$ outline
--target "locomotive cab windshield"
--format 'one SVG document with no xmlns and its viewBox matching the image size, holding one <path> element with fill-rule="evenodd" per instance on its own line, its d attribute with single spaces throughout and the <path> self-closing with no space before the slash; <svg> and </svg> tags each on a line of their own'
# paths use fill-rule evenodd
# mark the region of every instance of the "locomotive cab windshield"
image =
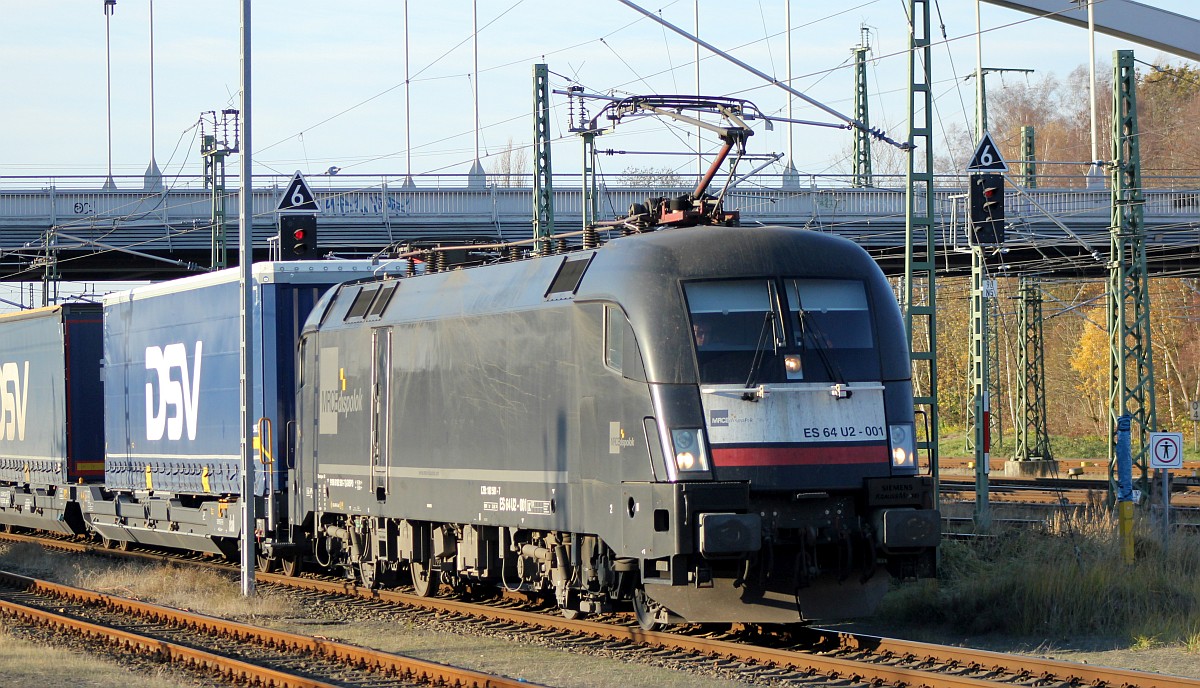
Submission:
<svg viewBox="0 0 1200 688">
<path fill-rule="evenodd" d="M 857 381 L 877 381 L 881 378 L 879 357 L 866 293 L 862 281 L 841 279 L 762 279 L 685 283 L 700 384 L 742 384 L 748 387 L 763 383 L 809 382 L 842 383 Z"/>
</svg>

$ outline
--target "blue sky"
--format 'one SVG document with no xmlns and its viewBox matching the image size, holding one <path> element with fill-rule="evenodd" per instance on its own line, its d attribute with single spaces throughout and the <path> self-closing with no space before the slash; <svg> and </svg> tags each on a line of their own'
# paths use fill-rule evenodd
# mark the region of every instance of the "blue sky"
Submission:
<svg viewBox="0 0 1200 688">
<path fill-rule="evenodd" d="M 412 0 L 410 6 L 412 172 L 466 173 L 474 156 L 472 93 L 478 86 L 483 154 L 531 141 L 531 64 L 545 60 L 556 75 L 552 86 L 562 88 L 570 76 L 593 92 L 695 92 L 694 46 L 614 0 L 497 0 L 479 3 L 479 76 L 472 73 L 470 0 L 446 0 L 437 4 Z M 253 8 L 253 138 L 256 173 L 321 173 L 333 164 L 347 173 L 405 173 L 404 5 L 399 1 L 326 3 L 259 0 Z M 0 113 L 0 175 L 86 175 L 106 172 L 105 19 L 102 0 L 0 1 L 6 28 L 0 47 L 0 83 L 7 105 Z M 194 126 L 200 112 L 239 105 L 239 2 L 232 0 L 159 0 L 154 4 L 155 158 L 166 175 L 202 172 Z M 907 77 L 905 3 L 898 0 L 851 0 L 823 3 L 792 1 L 793 69 L 799 89 L 847 115 L 853 111 L 849 51 L 860 39 L 859 25 L 871 26 L 874 60 L 870 68 L 872 123 L 903 139 L 906 117 L 903 92 Z M 118 0 L 111 22 L 113 171 L 118 175 L 141 175 L 150 159 L 149 35 L 148 0 Z M 1062 76 L 1088 60 L 1086 31 L 984 4 L 982 10 L 984 66 L 1026 68 Z M 786 76 L 783 0 L 699 0 L 700 35 L 764 72 Z M 972 120 L 973 82 L 960 79 L 975 67 L 974 2 L 940 0 L 941 17 L 951 42 L 934 47 L 937 116 L 945 126 Z M 702 50 L 702 92 L 748 98 L 765 111 L 783 114 L 787 95 Z M 846 131 L 803 127 L 794 130 L 796 166 L 805 173 L 845 172 L 850 139 Z M 642 119 L 600 139 L 599 147 L 645 151 L 687 150 L 693 133 Z M 555 171 L 577 171 L 580 145 L 566 131 L 566 100 L 556 96 L 553 132 L 566 138 L 555 145 Z M 691 31 L 694 0 L 640 4 Z M 1147 62 L 1163 57 L 1159 51 L 1100 36 L 1097 62 L 1110 71 L 1112 49 L 1133 48 Z M 786 126 L 751 138 L 751 153 L 787 152 Z M 600 159 L 603 171 L 616 172 L 647 159 L 618 156 Z M 1191 1 L 1165 0 L 1154 4 L 1184 14 L 1195 13 Z M 829 116 L 797 101 L 796 118 L 828 120 Z M 683 157 L 641 163 L 694 169 Z"/>
</svg>

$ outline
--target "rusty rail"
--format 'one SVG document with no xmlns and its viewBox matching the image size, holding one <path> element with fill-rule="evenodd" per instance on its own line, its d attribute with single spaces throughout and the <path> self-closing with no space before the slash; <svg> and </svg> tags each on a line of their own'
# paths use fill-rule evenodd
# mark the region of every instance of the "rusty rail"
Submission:
<svg viewBox="0 0 1200 688">
<path fill-rule="evenodd" d="M 273 648 L 283 648 L 290 652 L 311 654 L 384 675 L 426 684 L 480 688 L 525 688 L 536 684 L 401 656 L 328 640 L 264 628 L 81 589 L 0 571 L 0 582 L 38 595 L 48 595 L 72 602 L 99 606 L 152 621 L 188 628 L 207 635 L 220 635 Z M 158 655 L 175 662 L 217 670 L 226 676 L 248 681 L 252 684 L 293 688 L 331 688 L 335 685 L 251 664 L 212 653 L 10 602 L 0 600 L 0 608 L 13 616 L 80 633 L 90 637 L 104 638 L 123 647 Z"/>
<path fill-rule="evenodd" d="M 555 615 L 464 602 L 443 598 L 427 598 L 390 590 L 365 590 L 348 581 L 258 573 L 259 581 L 318 593 L 353 596 L 433 612 L 455 614 L 476 619 L 574 634 L 583 638 L 608 640 L 756 665 L 769 665 L 807 674 L 879 685 L 958 687 L 1012 685 L 1030 680 L 1042 685 L 1057 683 L 1070 686 L 1087 685 L 1097 688 L 1200 688 L 1200 680 L 1018 655 L 819 630 L 803 631 L 804 643 L 777 648 L 742 642 L 661 632 L 647 632 L 634 625 L 584 620 L 571 620 Z M 69 547 L 112 554 L 112 551 L 77 543 Z M 162 554 L 142 554 L 142 559 L 167 560 Z M 862 656 L 842 656 L 856 653 Z"/>
</svg>

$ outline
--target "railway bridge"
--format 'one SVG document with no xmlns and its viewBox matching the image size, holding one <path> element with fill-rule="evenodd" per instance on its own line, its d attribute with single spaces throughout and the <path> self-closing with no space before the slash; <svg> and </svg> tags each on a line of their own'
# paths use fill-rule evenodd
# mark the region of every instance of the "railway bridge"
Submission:
<svg viewBox="0 0 1200 688">
<path fill-rule="evenodd" d="M 103 178 L 83 177 L 0 177 L 0 280 L 41 281 L 49 272 L 68 280 L 106 280 L 160 279 L 209 270 L 218 258 L 214 248 L 214 218 L 224 213 L 228 264 L 237 262 L 238 202 L 236 190 L 225 196 L 219 213 L 202 177 L 176 177 L 155 188 L 143 188 L 142 177 L 117 178 L 115 188 L 103 189 Z M 307 180 L 319 207 L 319 254 L 362 258 L 405 244 L 453 244 L 520 240 L 532 237 L 532 190 L 527 181 L 450 175 L 407 177 L 403 175 L 317 175 Z M 905 248 L 904 178 L 878 177 L 876 188 L 852 188 L 845 177 L 819 176 L 792 178 L 765 175 L 748 178 L 725 196 L 726 209 L 741 211 L 741 225 L 780 224 L 839 234 L 865 246 L 891 274 L 902 271 Z M 1106 271 L 1112 196 L 1106 188 L 1086 188 L 1075 178 L 1060 186 L 1020 190 L 1009 186 L 1007 201 L 1008 240 L 995 261 L 1026 273 L 1100 276 Z M 1147 179 L 1145 223 L 1152 272 L 1195 275 L 1200 269 L 1200 178 Z M 951 272 L 970 271 L 964 224 L 965 177 L 939 177 L 933 198 L 940 266 Z M 277 232 L 275 210 L 291 176 L 255 177 L 253 230 L 256 261 L 271 258 Z M 599 186 L 600 220 L 624 216 L 632 203 L 689 192 L 691 186 L 644 186 L 614 175 Z M 578 176 L 560 175 L 553 180 L 556 236 L 580 230 L 584 198 Z"/>
</svg>

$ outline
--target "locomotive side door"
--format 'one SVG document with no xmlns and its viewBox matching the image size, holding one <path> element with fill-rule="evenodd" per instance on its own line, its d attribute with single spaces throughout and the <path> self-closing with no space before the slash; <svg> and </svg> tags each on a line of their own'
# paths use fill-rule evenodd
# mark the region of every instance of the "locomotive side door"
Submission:
<svg viewBox="0 0 1200 688">
<path fill-rule="evenodd" d="M 392 331 L 390 327 L 372 329 L 372 358 L 370 462 L 371 481 L 377 500 L 384 501 L 388 490 L 388 467 L 390 463 L 390 438 L 391 360 Z"/>
</svg>

